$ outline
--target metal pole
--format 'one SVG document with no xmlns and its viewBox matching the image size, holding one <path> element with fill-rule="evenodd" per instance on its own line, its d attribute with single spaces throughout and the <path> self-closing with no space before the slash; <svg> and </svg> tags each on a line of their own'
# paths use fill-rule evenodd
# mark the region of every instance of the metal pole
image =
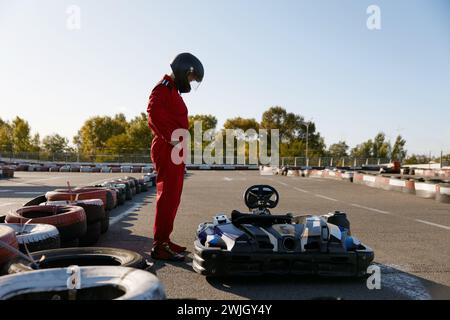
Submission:
<svg viewBox="0 0 450 320">
<path fill-rule="evenodd" d="M 308 124 L 306 126 L 307 130 L 306 135 L 306 166 L 309 166 L 308 149 L 308 145 L 309 133 L 309 128 L 310 122 L 308 122 Z"/>
</svg>

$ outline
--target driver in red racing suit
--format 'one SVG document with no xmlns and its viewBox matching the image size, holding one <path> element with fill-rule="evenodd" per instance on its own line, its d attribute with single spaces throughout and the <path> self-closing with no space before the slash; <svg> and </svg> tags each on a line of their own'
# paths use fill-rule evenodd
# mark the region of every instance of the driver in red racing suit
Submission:
<svg viewBox="0 0 450 320">
<path fill-rule="evenodd" d="M 148 124 L 154 135 L 151 147 L 151 156 L 157 175 L 156 190 L 157 188 L 155 221 L 153 230 L 154 234 L 153 245 L 151 256 L 155 259 L 180 261 L 185 259 L 183 253 L 187 248 L 174 243 L 169 239 L 173 229 L 174 221 L 181 198 L 185 168 L 185 163 L 175 164 L 172 159 L 172 148 L 181 141 L 172 141 L 172 133 L 178 129 L 188 129 L 188 110 L 180 94 L 190 92 L 192 80 L 201 83 L 204 73 L 202 63 L 194 56 L 188 53 L 181 53 L 171 63 L 172 75 L 165 75 L 152 91 L 147 109 L 148 115 Z"/>
</svg>

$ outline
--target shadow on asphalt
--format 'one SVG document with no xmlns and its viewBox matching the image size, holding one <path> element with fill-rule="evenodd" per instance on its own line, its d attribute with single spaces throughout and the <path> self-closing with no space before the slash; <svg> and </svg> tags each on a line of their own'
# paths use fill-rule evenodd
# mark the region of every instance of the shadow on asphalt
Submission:
<svg viewBox="0 0 450 320">
<path fill-rule="evenodd" d="M 321 299 L 398 299 L 407 300 L 450 299 L 450 287 L 422 278 L 386 265 L 378 264 L 381 270 L 381 289 L 369 290 L 367 286 L 368 278 L 340 278 L 313 276 L 292 276 L 284 275 L 280 276 L 272 275 L 244 277 L 206 277 L 206 281 L 216 289 L 250 299 Z"/>
</svg>

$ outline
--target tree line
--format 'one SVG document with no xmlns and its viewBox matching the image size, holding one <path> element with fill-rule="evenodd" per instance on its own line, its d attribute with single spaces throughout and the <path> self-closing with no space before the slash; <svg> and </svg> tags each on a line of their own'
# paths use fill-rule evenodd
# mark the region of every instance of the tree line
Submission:
<svg viewBox="0 0 450 320">
<path fill-rule="evenodd" d="M 113 116 L 95 116 L 86 120 L 70 144 L 68 139 L 56 133 L 41 138 L 39 134 L 32 135 L 30 124 L 24 119 L 17 117 L 10 121 L 0 120 L 0 150 L 16 153 L 25 152 L 40 152 L 55 153 L 76 152 L 95 155 L 134 154 L 143 154 L 149 152 L 152 138 L 152 134 L 148 127 L 147 114 L 143 113 L 127 121 L 124 114 L 120 113 Z M 241 129 L 245 132 L 249 129 L 278 129 L 280 136 L 280 157 L 306 157 L 306 143 L 308 139 L 308 157 L 326 157 L 341 158 L 345 157 L 360 158 L 380 158 L 396 160 L 407 160 L 406 140 L 399 134 L 392 144 L 383 132 L 377 133 L 374 138 L 358 144 L 352 148 L 344 141 L 340 141 L 327 147 L 324 139 L 318 131 L 314 122 L 306 122 L 302 115 L 292 113 L 279 106 L 273 106 L 263 113 L 260 122 L 254 118 L 246 118 L 238 117 L 227 119 L 221 129 L 217 128 L 217 119 L 214 115 L 204 114 L 189 116 L 189 129 L 193 138 L 194 121 L 202 121 L 203 132 L 209 129 L 219 132 L 228 129 Z M 419 155 L 412 155 L 416 159 L 420 159 Z"/>
</svg>

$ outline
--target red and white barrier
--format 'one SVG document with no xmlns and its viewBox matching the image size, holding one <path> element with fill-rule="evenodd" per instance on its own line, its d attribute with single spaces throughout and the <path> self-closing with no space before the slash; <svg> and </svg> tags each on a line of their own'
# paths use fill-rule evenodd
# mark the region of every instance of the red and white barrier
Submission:
<svg viewBox="0 0 450 320">
<path fill-rule="evenodd" d="M 436 187 L 436 200 L 440 202 L 446 203 L 450 203 L 450 184 L 437 184 Z"/>
<path fill-rule="evenodd" d="M 436 184 L 434 184 L 423 182 L 415 182 L 415 194 L 420 197 L 430 199 L 435 199 L 436 195 Z"/>
</svg>

